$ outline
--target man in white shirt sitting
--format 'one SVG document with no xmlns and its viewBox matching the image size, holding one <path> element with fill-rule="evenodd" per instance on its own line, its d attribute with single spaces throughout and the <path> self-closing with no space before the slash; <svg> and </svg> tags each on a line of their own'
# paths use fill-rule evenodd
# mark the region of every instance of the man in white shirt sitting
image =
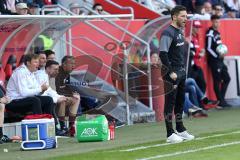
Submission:
<svg viewBox="0 0 240 160">
<path fill-rule="evenodd" d="M 79 101 L 78 101 L 74 103 L 73 102 L 71 97 L 65 97 L 64 95 L 60 95 L 54 90 L 50 87 L 42 94 L 49 96 L 53 98 L 54 103 L 56 103 L 58 107 L 57 108 L 59 118 L 64 117 L 65 117 L 65 111 L 67 107 L 69 107 L 70 115 L 74 114 L 75 116 L 76 114 L 79 103 Z M 36 78 L 40 85 L 44 83 L 49 84 L 49 80 L 50 78 L 54 78 L 57 76 L 59 69 L 59 63 L 53 60 L 49 60 L 45 65 L 45 70 L 38 70 L 35 74 Z M 65 135 L 65 132 L 68 131 L 66 128 L 62 127 L 63 124 L 61 123 L 60 124 L 63 135 Z M 62 123 L 62 119 L 60 119 L 60 123 L 61 121 Z M 58 133 L 58 130 L 57 131 Z M 59 132 L 60 134 L 60 131 Z"/>
<path fill-rule="evenodd" d="M 20 113 L 25 115 L 26 113 L 39 114 L 40 114 L 44 113 L 53 115 L 53 100 L 51 97 L 47 96 L 42 96 L 40 95 L 48 89 L 48 84 L 44 83 L 40 86 L 36 79 L 34 73 L 38 69 L 39 65 L 39 59 L 38 55 L 34 54 L 27 54 L 26 56 L 25 54 L 24 64 L 19 67 L 15 70 L 10 78 L 8 83 L 7 86 L 7 95 L 10 99 L 10 103 L 6 105 L 6 109 L 13 112 Z"/>
<path fill-rule="evenodd" d="M 41 95 L 48 96 L 49 96 L 53 98 L 53 102 L 56 103 L 63 103 L 61 102 L 66 101 L 66 97 L 62 95 L 60 95 L 54 90 L 49 85 L 49 79 L 51 78 L 55 78 L 58 73 L 59 67 L 59 63 L 55 61 L 51 60 L 50 60 L 46 62 L 44 66 L 45 67 L 41 66 L 46 69 L 41 69 L 35 72 L 35 74 L 37 81 L 40 85 L 45 84 L 47 84 L 49 86 L 48 89 Z"/>
<path fill-rule="evenodd" d="M 63 105 L 65 105 L 66 97 L 61 95 L 57 94 L 58 93 L 49 86 L 49 84 L 49 79 L 54 77 L 58 74 L 58 70 L 59 66 L 58 62 L 54 61 L 49 61 L 48 66 L 46 66 L 46 64 L 47 60 L 45 52 L 40 52 L 39 55 L 39 69 L 34 73 L 39 84 L 39 85 L 46 84 L 50 87 L 41 95 L 45 96 L 49 96 L 52 97 L 54 104 L 53 113 L 54 119 L 55 117 L 56 130 L 56 134 L 60 136 L 62 136 L 66 135 L 66 131 L 60 129 L 60 127 L 58 127 L 58 123 L 59 124 L 56 112 L 56 104 L 60 106 Z M 46 67 L 46 70 L 45 68 Z"/>
</svg>

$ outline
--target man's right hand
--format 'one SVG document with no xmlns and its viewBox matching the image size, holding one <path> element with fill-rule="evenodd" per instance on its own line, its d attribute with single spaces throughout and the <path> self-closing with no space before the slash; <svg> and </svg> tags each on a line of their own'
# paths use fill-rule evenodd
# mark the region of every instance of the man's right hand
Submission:
<svg viewBox="0 0 240 160">
<path fill-rule="evenodd" d="M 220 58 L 223 59 L 224 59 L 225 55 L 226 54 L 220 54 Z"/>
<path fill-rule="evenodd" d="M 175 81 L 177 80 L 177 74 L 175 72 L 171 72 L 169 76 L 171 76 L 169 77 Z"/>
<path fill-rule="evenodd" d="M 1 101 L 0 99 L 1 103 L 6 104 L 7 104 L 11 101 L 10 100 L 7 96 L 5 96 L 1 98 L 0 97 Z"/>
<path fill-rule="evenodd" d="M 199 54 L 200 57 L 204 57 L 204 56 L 206 52 L 204 48 L 202 49 L 201 50 Z"/>
<path fill-rule="evenodd" d="M 47 90 L 49 86 L 45 83 L 41 85 L 42 92 L 46 91 Z"/>
<path fill-rule="evenodd" d="M 73 92 L 73 98 L 80 99 L 80 94 L 77 92 Z"/>
</svg>

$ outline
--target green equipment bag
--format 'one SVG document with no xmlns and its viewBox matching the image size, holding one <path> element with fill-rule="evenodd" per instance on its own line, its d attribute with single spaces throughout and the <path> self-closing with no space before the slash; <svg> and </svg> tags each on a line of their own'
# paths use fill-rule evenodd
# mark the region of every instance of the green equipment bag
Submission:
<svg viewBox="0 0 240 160">
<path fill-rule="evenodd" d="M 103 115 L 83 115 L 79 117 L 78 116 L 76 125 L 77 131 L 77 139 L 79 142 L 94 141 L 103 141 L 108 140 L 109 133 L 108 126 L 108 122 L 105 116 Z"/>
</svg>

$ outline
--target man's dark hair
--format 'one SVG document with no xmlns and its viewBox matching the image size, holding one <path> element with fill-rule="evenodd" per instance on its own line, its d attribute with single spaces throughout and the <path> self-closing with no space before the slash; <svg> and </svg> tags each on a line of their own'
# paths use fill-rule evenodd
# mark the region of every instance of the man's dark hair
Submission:
<svg viewBox="0 0 240 160">
<path fill-rule="evenodd" d="M 24 58 L 24 64 L 27 65 L 27 62 L 30 62 L 34 59 L 38 59 L 39 57 L 39 55 L 35 54 L 26 54 Z"/>
<path fill-rule="evenodd" d="M 221 18 L 217 15 L 212 15 L 211 18 L 211 20 L 216 20 Z"/>
<path fill-rule="evenodd" d="M 69 59 L 74 59 L 74 57 L 72 56 L 66 55 L 68 56 L 64 56 L 61 61 L 62 64 L 66 64 L 64 63 Z"/>
<path fill-rule="evenodd" d="M 97 6 L 103 6 L 99 3 L 97 3 L 93 5 L 92 9 L 95 10 Z"/>
<path fill-rule="evenodd" d="M 222 9 L 222 5 L 220 4 L 216 4 L 211 7 L 215 10 L 217 9 L 217 6 L 220 6 Z"/>
<path fill-rule="evenodd" d="M 19 64 L 23 64 L 25 60 L 25 56 L 27 55 L 22 55 L 20 59 Z"/>
<path fill-rule="evenodd" d="M 46 63 L 45 69 L 46 68 L 47 68 L 51 66 L 52 65 L 58 65 L 60 64 L 56 61 L 52 60 L 48 60 Z"/>
<path fill-rule="evenodd" d="M 55 52 L 51 50 L 45 50 L 44 52 L 47 58 L 51 55 L 54 54 L 55 56 Z"/>
<path fill-rule="evenodd" d="M 185 7 L 181 5 L 178 5 L 176 6 L 172 9 L 170 13 L 171 13 L 171 16 L 172 20 L 174 15 L 178 15 L 181 11 L 187 11 L 186 7 Z"/>
<path fill-rule="evenodd" d="M 44 54 L 44 51 L 38 48 L 37 49 L 34 53 L 35 54 L 39 55 L 40 54 Z"/>
<path fill-rule="evenodd" d="M 38 53 L 34 53 L 40 55 L 41 54 L 45 55 L 45 52 L 43 51 L 39 51 Z"/>
<path fill-rule="evenodd" d="M 16 63 L 17 59 L 15 55 L 12 54 L 8 57 L 7 64 L 11 64 Z"/>
</svg>

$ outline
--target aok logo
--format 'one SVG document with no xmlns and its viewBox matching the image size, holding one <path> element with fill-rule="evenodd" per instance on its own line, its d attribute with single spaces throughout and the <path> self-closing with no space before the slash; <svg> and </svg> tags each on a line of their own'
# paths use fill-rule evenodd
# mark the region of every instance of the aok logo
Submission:
<svg viewBox="0 0 240 160">
<path fill-rule="evenodd" d="M 99 134 L 96 132 L 97 128 L 85 128 L 81 134 L 81 136 L 96 136 Z"/>
</svg>

